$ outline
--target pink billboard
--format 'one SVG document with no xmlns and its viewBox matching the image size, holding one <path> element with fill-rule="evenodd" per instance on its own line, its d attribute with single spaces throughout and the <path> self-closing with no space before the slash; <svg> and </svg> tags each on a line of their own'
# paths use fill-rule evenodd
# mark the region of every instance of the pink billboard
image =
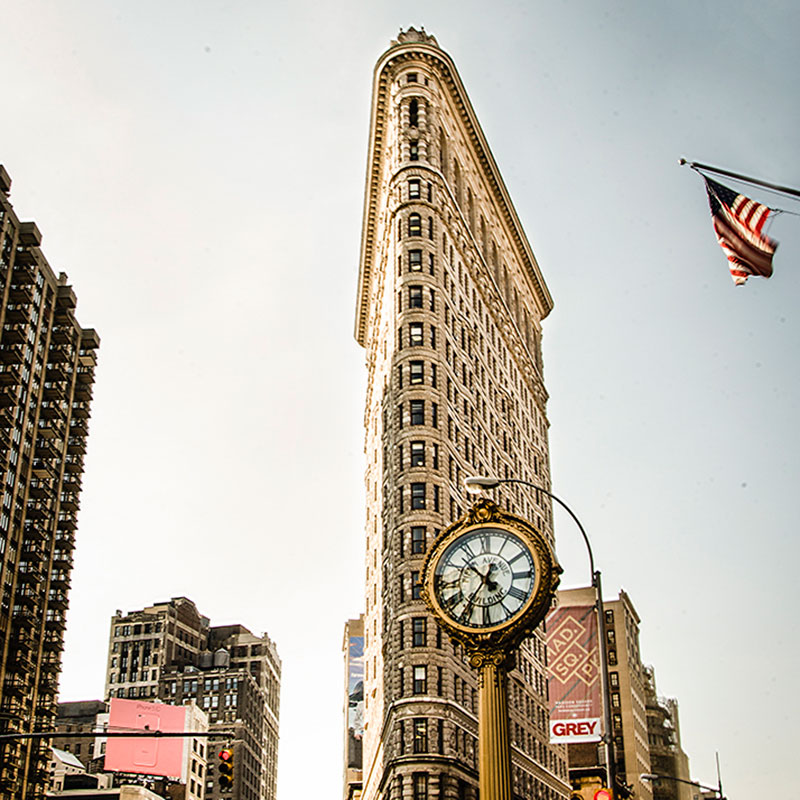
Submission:
<svg viewBox="0 0 800 800">
<path fill-rule="evenodd" d="M 106 747 L 105 770 L 180 778 L 182 774 L 184 739 L 179 737 L 156 738 L 142 737 L 128 738 L 108 738 Z M 109 730 L 114 732 L 131 731 L 146 731 L 181 732 L 186 730 L 186 707 L 113 698 L 110 707 Z"/>
<path fill-rule="evenodd" d="M 592 742 L 600 740 L 602 732 L 602 707 L 600 669 L 598 653 L 596 614 L 593 606 L 565 606 L 557 606 L 547 617 L 547 639 L 549 674 L 548 679 L 550 714 L 550 743 Z"/>
</svg>

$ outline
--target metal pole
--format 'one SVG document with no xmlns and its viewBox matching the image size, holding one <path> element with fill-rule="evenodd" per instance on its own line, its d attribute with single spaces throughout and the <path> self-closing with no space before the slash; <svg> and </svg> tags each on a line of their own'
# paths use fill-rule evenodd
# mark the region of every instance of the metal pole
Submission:
<svg viewBox="0 0 800 800">
<path fill-rule="evenodd" d="M 759 179 L 746 176 L 730 171 L 691 161 L 681 158 L 679 162 L 682 165 L 688 165 L 695 169 L 699 169 L 730 177 L 740 181 L 764 187 L 793 197 L 800 198 L 800 191 L 789 187 L 782 186 L 768 182 Z"/>
</svg>

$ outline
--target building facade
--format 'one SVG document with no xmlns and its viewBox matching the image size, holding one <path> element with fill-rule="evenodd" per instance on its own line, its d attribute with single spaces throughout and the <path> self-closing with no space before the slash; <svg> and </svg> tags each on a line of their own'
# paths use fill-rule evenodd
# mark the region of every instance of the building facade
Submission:
<svg viewBox="0 0 800 800">
<path fill-rule="evenodd" d="M 607 651 L 608 681 L 607 689 L 611 708 L 613 748 L 617 780 L 632 791 L 635 797 L 641 800 L 653 800 L 652 783 L 640 778 L 642 774 L 651 772 L 648 736 L 648 715 L 646 706 L 647 672 L 642 662 L 639 646 L 639 629 L 640 619 L 627 592 L 621 591 L 617 599 L 603 601 L 605 618 L 599 634 L 605 636 Z M 604 763 L 604 747 L 591 743 L 568 744 L 568 759 L 571 779 L 576 787 L 583 776 L 592 774 L 596 768 Z M 595 588 L 588 587 L 558 591 L 558 604 L 591 607 L 595 601 Z"/>
<path fill-rule="evenodd" d="M 209 738 L 207 765 L 203 776 L 204 800 L 276 800 L 281 664 L 275 645 L 267 635 L 257 636 L 242 625 L 211 626 L 208 618 L 200 614 L 192 601 L 183 596 L 129 613 L 118 612 L 112 617 L 107 664 L 106 697 L 146 699 L 177 705 L 194 703 L 208 715 L 210 731 L 220 730 L 220 736 Z M 218 785 L 217 752 L 228 745 L 234 749 L 234 777 L 232 792 L 223 791 Z"/>
<path fill-rule="evenodd" d="M 76 529 L 97 350 L 100 342 L 95 330 L 82 328 L 75 318 L 76 297 L 64 273 L 55 274 L 40 249 L 42 237 L 35 223 L 19 221 L 9 200 L 11 180 L 0 165 L 0 479 L 2 483 L 0 513 L 0 733 L 49 730 L 53 726 Z M 0 800 L 44 798 L 51 752 L 47 741 L 25 740 L 0 743 Z"/>
<path fill-rule="evenodd" d="M 658 697 L 654 670 L 651 665 L 644 669 L 646 707 L 648 738 L 651 770 L 653 774 L 667 777 L 652 782 L 653 800 L 693 800 L 698 788 L 686 784 L 690 779 L 688 757 L 681 747 L 680 729 L 677 700 L 673 698 Z"/>
<path fill-rule="evenodd" d="M 477 684 L 462 650 L 441 633 L 420 597 L 423 558 L 434 537 L 466 510 L 462 479 L 476 472 L 530 480 L 549 487 L 548 427 L 540 348 L 541 322 L 553 307 L 551 297 L 453 61 L 429 34 L 411 29 L 400 34 L 378 61 L 374 75 L 355 334 L 365 351 L 368 377 L 365 413 L 366 493 L 366 604 L 364 618 L 364 692 L 363 797 L 369 800 L 474 800 L 477 789 Z M 569 795 L 565 750 L 548 744 L 544 638 L 539 631 L 521 650 L 509 681 L 514 795 L 548 800 Z M 553 542 L 551 508 L 547 496 L 507 486 L 497 493 L 500 504 L 531 521 Z"/>
</svg>

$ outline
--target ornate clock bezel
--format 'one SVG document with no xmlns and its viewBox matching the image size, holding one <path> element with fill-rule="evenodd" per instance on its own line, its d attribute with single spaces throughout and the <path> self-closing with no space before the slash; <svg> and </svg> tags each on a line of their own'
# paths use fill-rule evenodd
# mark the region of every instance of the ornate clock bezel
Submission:
<svg viewBox="0 0 800 800">
<path fill-rule="evenodd" d="M 562 571 L 548 542 L 540 532 L 525 520 L 502 510 L 489 499 L 481 499 L 462 517 L 442 532 L 433 545 L 424 562 L 422 597 L 441 626 L 455 639 L 467 645 L 470 649 L 511 645 L 529 635 L 546 614 L 551 605 Z M 453 543 L 466 534 L 472 534 L 486 528 L 504 530 L 519 538 L 529 551 L 534 563 L 533 586 L 530 595 L 520 609 L 509 619 L 491 627 L 481 628 L 464 625 L 455 620 L 441 605 L 434 590 L 436 569 L 444 554 Z"/>
</svg>

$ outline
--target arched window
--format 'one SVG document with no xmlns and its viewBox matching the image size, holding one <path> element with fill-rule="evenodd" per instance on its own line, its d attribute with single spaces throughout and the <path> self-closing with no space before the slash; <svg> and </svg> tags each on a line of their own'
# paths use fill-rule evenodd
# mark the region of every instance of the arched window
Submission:
<svg viewBox="0 0 800 800">
<path fill-rule="evenodd" d="M 409 125 L 412 127 L 418 127 L 419 121 L 419 104 L 417 99 L 412 99 L 409 104 Z"/>
<path fill-rule="evenodd" d="M 421 236 L 422 234 L 421 216 L 417 213 L 409 214 L 408 229 L 409 236 Z"/>
</svg>

